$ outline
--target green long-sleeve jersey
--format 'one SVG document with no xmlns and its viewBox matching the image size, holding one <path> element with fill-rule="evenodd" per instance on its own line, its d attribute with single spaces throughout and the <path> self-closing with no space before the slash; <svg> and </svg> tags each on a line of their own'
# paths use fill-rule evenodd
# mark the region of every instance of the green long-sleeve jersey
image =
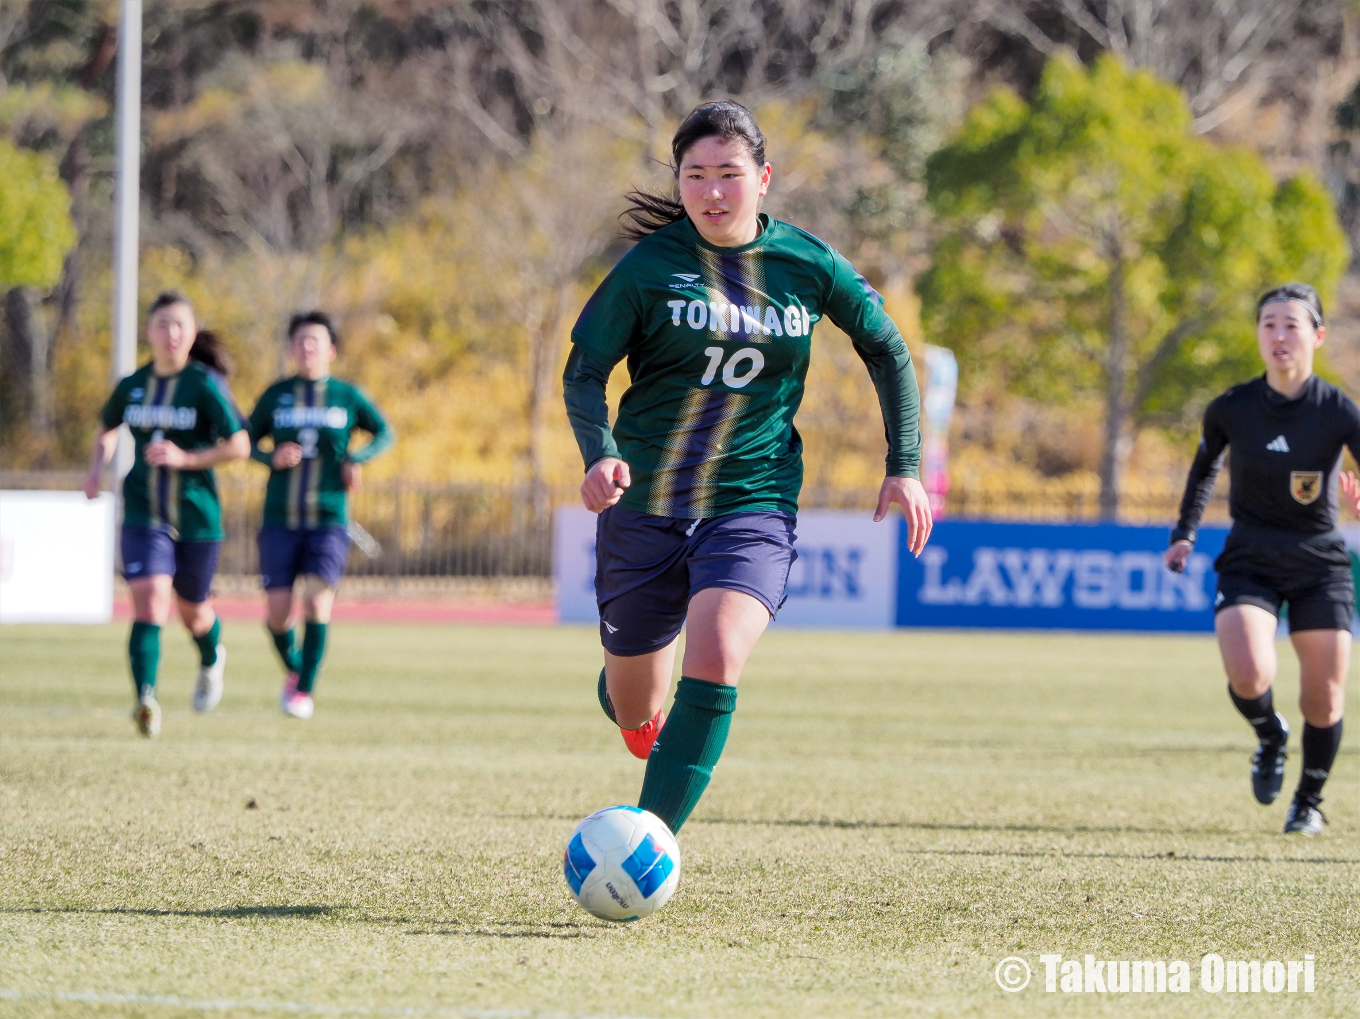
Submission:
<svg viewBox="0 0 1360 1019">
<path fill-rule="evenodd" d="M 620 503 L 641 513 L 695 519 L 757 509 L 795 513 L 802 480 L 802 442 L 793 422 L 803 394 L 814 326 L 824 316 L 843 329 L 868 367 L 879 396 L 888 439 L 887 474 L 916 478 L 920 455 L 919 394 L 906 343 L 883 308 L 883 300 L 843 256 L 811 234 L 762 214 L 760 235 L 748 245 L 723 249 L 706 244 L 688 218 L 660 229 L 639 242 L 618 263 L 586 304 L 571 334 L 576 349 L 568 368 L 568 412 L 588 466 L 603 456 L 619 456 L 629 464 L 632 482 Z M 602 379 L 625 357 L 631 380 L 612 430 L 603 414 Z"/>
<path fill-rule="evenodd" d="M 271 467 L 263 511 L 263 525 L 300 529 L 347 526 L 348 502 L 340 467 L 345 462 L 363 463 L 389 447 L 395 438 L 389 425 L 370 398 L 354 384 L 330 377 L 313 381 L 296 376 L 275 382 L 262 395 L 250 416 L 252 458 Z M 303 459 L 293 468 L 273 469 L 271 452 L 260 445 L 269 436 L 275 445 L 289 441 L 300 445 Z M 355 428 L 371 433 L 369 444 L 351 452 L 349 446 Z"/>
<path fill-rule="evenodd" d="M 133 466 L 123 482 L 124 525 L 168 528 L 177 541 L 220 541 L 223 537 L 220 507 L 213 470 L 187 470 L 149 465 L 145 459 L 146 446 L 163 438 L 188 452 L 208 448 L 242 429 L 231 404 L 207 369 L 192 360 L 178 374 L 158 377 L 149 363 L 121 380 L 99 414 L 101 422 L 108 430 L 127 423 L 135 442 Z"/>
</svg>

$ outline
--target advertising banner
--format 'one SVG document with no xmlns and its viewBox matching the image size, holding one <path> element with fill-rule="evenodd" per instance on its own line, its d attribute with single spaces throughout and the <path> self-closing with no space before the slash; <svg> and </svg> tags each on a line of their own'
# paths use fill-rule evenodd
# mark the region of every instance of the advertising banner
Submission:
<svg viewBox="0 0 1360 1019">
<path fill-rule="evenodd" d="M 897 525 L 892 518 L 874 525 L 869 512 L 810 511 L 799 514 L 795 548 L 799 555 L 791 570 L 786 601 L 775 625 L 797 627 L 887 628 L 894 625 Z M 554 522 L 554 577 L 556 582 L 559 619 L 564 622 L 598 622 L 594 588 L 596 515 L 582 508 L 566 507 L 557 509 Z"/>
<path fill-rule="evenodd" d="M 898 581 L 895 618 L 898 626 L 1185 631 L 1212 631 L 1216 577 L 1212 565 L 1227 535 L 1227 528 L 1204 527 L 1183 574 L 1173 574 L 1164 567 L 1162 556 L 1168 541 L 1168 528 L 1091 524 L 1039 524 L 942 521 L 935 526 L 928 545 L 918 559 L 907 550 L 905 523 L 899 526 Z"/>
<path fill-rule="evenodd" d="M 0 623 L 105 623 L 112 619 L 114 578 L 114 533 L 115 499 L 107 492 L 93 502 L 77 491 L 0 491 Z"/>
</svg>

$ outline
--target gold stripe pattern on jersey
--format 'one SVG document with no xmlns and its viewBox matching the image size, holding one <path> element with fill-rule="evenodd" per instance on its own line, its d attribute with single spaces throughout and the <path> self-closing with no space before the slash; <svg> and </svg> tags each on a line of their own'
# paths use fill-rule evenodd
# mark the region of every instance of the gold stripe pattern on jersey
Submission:
<svg viewBox="0 0 1360 1019">
<path fill-rule="evenodd" d="M 691 389 L 684 399 L 676 424 L 667 437 L 665 451 L 658 462 L 653 476 L 648 507 L 648 512 L 660 516 L 673 516 L 674 500 L 677 477 L 689 446 L 691 437 L 704 411 L 713 395 L 712 391 L 703 389 Z"/>
<path fill-rule="evenodd" d="M 300 498 L 300 487 L 302 480 L 301 462 L 288 470 L 288 486 L 286 508 L 286 525 L 291 530 L 299 529 L 301 522 L 299 510 Z M 305 401 L 305 381 L 299 380 L 294 382 L 293 389 L 293 395 L 294 407 L 301 407 Z"/>
<path fill-rule="evenodd" d="M 755 343 L 770 342 L 770 336 L 763 329 L 763 308 L 771 302 L 765 291 L 763 256 L 759 249 L 723 255 L 700 245 L 697 250 L 705 292 L 709 303 L 708 330 L 713 339 L 741 339 Z"/>
<path fill-rule="evenodd" d="M 730 440 L 736 423 L 744 412 L 750 397 L 742 394 L 726 393 L 720 396 L 725 399 L 718 419 L 713 425 L 702 463 L 695 469 L 690 505 L 690 516 L 698 520 L 710 516 L 716 491 L 717 476 L 721 464 L 730 451 Z"/>
<path fill-rule="evenodd" d="M 306 494 L 305 517 L 305 526 L 310 529 L 315 528 L 319 525 L 319 497 L 321 477 L 323 467 L 319 447 L 319 435 L 318 441 L 313 444 L 314 455 L 310 471 L 308 473 L 308 488 Z M 321 380 L 313 383 L 314 391 L 313 407 L 327 407 L 327 380 Z"/>
</svg>

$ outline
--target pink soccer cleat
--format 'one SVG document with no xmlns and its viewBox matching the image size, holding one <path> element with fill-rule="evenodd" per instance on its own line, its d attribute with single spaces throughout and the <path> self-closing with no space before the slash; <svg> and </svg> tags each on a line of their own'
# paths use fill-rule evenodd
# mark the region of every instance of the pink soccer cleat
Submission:
<svg viewBox="0 0 1360 1019">
<path fill-rule="evenodd" d="M 648 757 L 665 721 L 664 711 L 659 709 L 655 716 L 640 728 L 635 730 L 621 729 L 621 734 L 626 745 L 633 755 L 645 761 Z"/>
<path fill-rule="evenodd" d="M 280 697 L 280 708 L 285 715 L 304 720 L 310 719 L 314 711 L 314 704 L 310 694 L 297 690 L 299 679 L 298 673 L 290 671 L 286 677 Z"/>
</svg>

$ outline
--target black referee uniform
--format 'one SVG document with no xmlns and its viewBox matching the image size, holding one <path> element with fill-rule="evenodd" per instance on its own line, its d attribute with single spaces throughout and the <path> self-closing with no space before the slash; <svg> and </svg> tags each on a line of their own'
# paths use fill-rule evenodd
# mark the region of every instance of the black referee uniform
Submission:
<svg viewBox="0 0 1360 1019">
<path fill-rule="evenodd" d="M 1328 629 L 1350 630 L 1356 601 L 1349 554 L 1338 526 L 1337 478 L 1343 445 L 1360 459 L 1360 408 L 1336 387 L 1313 374 L 1296 397 L 1288 399 L 1268 386 L 1264 376 L 1234 387 L 1211 402 L 1205 412 L 1202 439 L 1188 477 L 1177 526 L 1171 533 L 1171 540 L 1195 541 L 1198 524 L 1221 466 L 1225 446 L 1229 448 L 1231 530 L 1215 566 L 1219 578 L 1215 611 L 1237 604 L 1257 605 L 1277 616 L 1286 602 L 1291 630 Z"/>
<path fill-rule="evenodd" d="M 1287 603 L 1291 630 L 1350 630 L 1356 604 L 1349 553 L 1338 527 L 1337 479 L 1343 446 L 1360 460 L 1360 408 L 1336 387 L 1313 375 L 1293 399 L 1270 388 L 1264 376 L 1232 388 L 1211 402 L 1205 413 L 1201 442 L 1188 477 L 1173 540 L 1195 541 L 1197 527 L 1228 446 L 1232 527 L 1215 567 L 1218 577 L 1215 612 L 1233 605 L 1255 605 L 1277 616 Z M 1260 744 L 1252 762 L 1253 791 L 1259 803 L 1271 803 L 1281 789 L 1289 728 L 1274 708 L 1271 690 L 1248 700 L 1229 687 L 1230 698 L 1256 731 Z M 1316 808 L 1341 741 L 1342 721 L 1322 729 L 1305 722 L 1302 738 L 1303 769 L 1284 830 L 1317 833 L 1325 819 Z"/>
</svg>

